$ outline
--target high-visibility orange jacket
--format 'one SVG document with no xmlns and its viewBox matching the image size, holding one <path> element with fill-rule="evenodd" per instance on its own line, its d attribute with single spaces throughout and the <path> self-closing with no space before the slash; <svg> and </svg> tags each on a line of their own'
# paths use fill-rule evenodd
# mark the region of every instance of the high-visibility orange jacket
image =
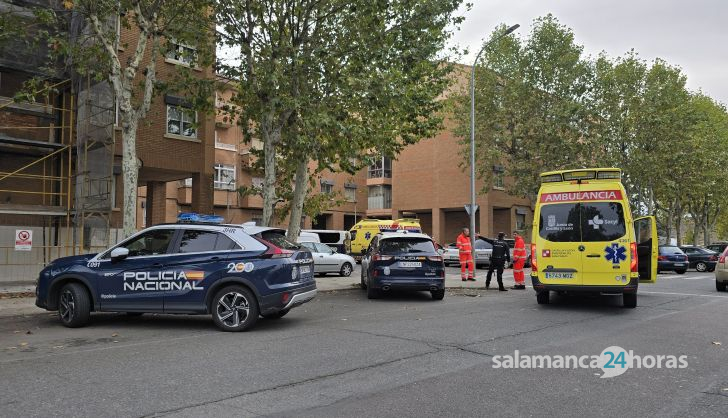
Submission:
<svg viewBox="0 0 728 418">
<path fill-rule="evenodd" d="M 461 233 L 457 238 L 456 243 L 460 255 L 471 254 L 472 252 L 472 248 L 471 244 L 470 237 L 465 235 Z"/>
<path fill-rule="evenodd" d="M 527 254 L 524 241 L 521 236 L 516 236 L 513 252 L 514 263 L 521 261 L 525 263 L 526 258 Z"/>
</svg>

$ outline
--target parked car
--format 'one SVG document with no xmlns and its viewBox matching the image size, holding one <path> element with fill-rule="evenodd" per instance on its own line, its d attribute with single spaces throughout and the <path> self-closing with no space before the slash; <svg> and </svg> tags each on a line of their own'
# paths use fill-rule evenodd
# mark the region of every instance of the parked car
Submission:
<svg viewBox="0 0 728 418">
<path fill-rule="evenodd" d="M 300 242 L 301 246 L 305 247 L 311 251 L 314 262 L 314 272 L 319 275 L 324 275 L 328 273 L 336 273 L 342 276 L 347 277 L 351 275 L 356 262 L 352 257 L 346 254 L 340 254 L 334 249 L 325 244 L 313 242 Z"/>
<path fill-rule="evenodd" d="M 477 239 L 475 245 L 475 253 L 474 255 L 477 267 L 486 266 L 490 264 L 490 256 L 492 253 L 492 246 L 484 240 Z M 444 247 L 443 259 L 446 266 L 452 265 L 456 266 L 460 266 L 459 251 L 455 243 L 451 243 Z"/>
<path fill-rule="evenodd" d="M 432 240 L 428 235 L 420 233 L 386 232 L 377 234 L 372 240 L 368 249 L 362 258 L 361 288 L 366 289 L 368 299 L 380 298 L 382 292 L 386 292 L 392 289 L 398 289 L 430 291 L 433 300 L 442 300 L 445 295 L 445 270 L 442 256 L 438 253 Z"/>
<path fill-rule="evenodd" d="M 688 265 L 688 257 L 679 247 L 670 245 L 660 245 L 658 248 L 658 265 L 657 269 L 658 273 L 664 271 L 673 271 L 679 274 L 683 274 L 687 271 Z"/>
<path fill-rule="evenodd" d="M 715 272 L 716 278 L 716 287 L 717 291 L 726 291 L 728 283 L 728 247 L 726 247 L 719 257 Z"/>
<path fill-rule="evenodd" d="M 707 249 L 713 251 L 718 254 L 722 254 L 728 246 L 728 242 L 716 242 L 718 243 L 713 243 L 704 247 L 707 248 Z"/>
<path fill-rule="evenodd" d="M 68 327 L 81 327 L 89 321 L 91 312 L 124 312 L 134 317 L 146 313 L 185 314 L 211 314 L 215 324 L 223 331 L 246 331 L 257 322 L 259 315 L 269 318 L 279 318 L 287 314 L 289 310 L 313 299 L 317 292 L 313 272 L 313 261 L 310 253 L 287 241 L 281 233 L 271 228 L 261 228 L 251 235 L 240 226 L 184 223 L 160 225 L 145 229 L 101 253 L 67 257 L 55 260 L 40 272 L 36 290 L 36 306 L 58 312 L 61 323 Z"/>
<path fill-rule="evenodd" d="M 681 246 L 680 249 L 688 256 L 689 262 L 689 268 L 694 268 L 699 272 L 710 272 L 714 271 L 718 260 L 718 257 L 716 252 L 701 247 L 693 246 Z"/>
</svg>

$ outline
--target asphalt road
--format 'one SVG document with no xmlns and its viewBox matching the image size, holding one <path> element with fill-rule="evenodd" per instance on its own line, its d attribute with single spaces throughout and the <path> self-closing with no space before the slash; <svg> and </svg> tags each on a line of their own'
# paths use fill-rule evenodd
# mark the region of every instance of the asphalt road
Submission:
<svg viewBox="0 0 728 418">
<path fill-rule="evenodd" d="M 0 318 L 0 416 L 250 416 L 267 415 L 320 417 L 501 416 L 726 416 L 728 412 L 728 293 L 717 293 L 711 273 L 691 273 L 683 276 L 661 274 L 658 284 L 641 287 L 636 310 L 622 309 L 620 297 L 585 298 L 554 297 L 551 306 L 537 306 L 533 290 L 503 292 L 466 289 L 449 292 L 444 301 L 435 303 L 426 293 L 396 294 L 372 302 L 358 289 L 326 293 L 280 320 L 261 320 L 253 332 L 236 334 L 217 332 L 209 317 L 147 315 L 136 319 L 114 314 L 95 315 L 90 326 L 80 329 L 64 329 L 53 314 L 45 312 Z M 515 349 L 523 355 L 598 355 L 607 347 L 617 345 L 640 355 L 686 355 L 689 366 L 683 369 L 630 369 L 620 376 L 601 380 L 602 369 L 494 369 L 494 356 L 513 355 Z"/>
</svg>

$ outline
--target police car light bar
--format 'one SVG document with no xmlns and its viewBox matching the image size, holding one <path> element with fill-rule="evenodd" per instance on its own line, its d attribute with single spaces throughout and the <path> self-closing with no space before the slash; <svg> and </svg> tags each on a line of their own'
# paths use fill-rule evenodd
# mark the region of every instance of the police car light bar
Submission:
<svg viewBox="0 0 728 418">
<path fill-rule="evenodd" d="M 177 218 L 178 223 L 198 223 L 221 224 L 224 222 L 224 218 L 222 216 L 214 215 L 200 215 L 196 213 L 180 213 Z"/>
</svg>

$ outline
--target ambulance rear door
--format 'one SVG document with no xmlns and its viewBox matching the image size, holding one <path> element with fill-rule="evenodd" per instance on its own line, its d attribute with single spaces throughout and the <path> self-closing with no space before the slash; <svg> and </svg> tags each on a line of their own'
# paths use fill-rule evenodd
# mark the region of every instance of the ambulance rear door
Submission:
<svg viewBox="0 0 728 418">
<path fill-rule="evenodd" d="M 638 270 L 640 279 L 640 283 L 655 283 L 657 276 L 658 239 L 656 225 L 656 220 L 654 216 L 636 218 L 634 221 L 635 237 L 637 245 L 638 263 Z"/>
<path fill-rule="evenodd" d="M 578 250 L 581 241 L 580 220 L 580 203 L 572 200 L 571 202 L 543 203 L 539 206 L 537 234 L 532 241 L 536 242 L 535 256 L 537 263 L 539 280 L 544 284 L 555 285 L 582 285 L 582 258 Z M 545 192 L 540 200 L 544 200 L 543 196 L 550 195 Z"/>
<path fill-rule="evenodd" d="M 631 267 L 630 232 L 627 225 L 625 213 L 629 211 L 625 201 L 620 199 L 609 201 L 595 201 L 581 200 L 581 220 L 582 242 L 578 249 L 582 253 L 583 267 L 583 285 L 588 286 L 608 286 L 627 285 L 631 278 Z M 605 194 L 621 196 L 621 190 L 582 191 L 582 196 L 587 198 Z"/>
</svg>

